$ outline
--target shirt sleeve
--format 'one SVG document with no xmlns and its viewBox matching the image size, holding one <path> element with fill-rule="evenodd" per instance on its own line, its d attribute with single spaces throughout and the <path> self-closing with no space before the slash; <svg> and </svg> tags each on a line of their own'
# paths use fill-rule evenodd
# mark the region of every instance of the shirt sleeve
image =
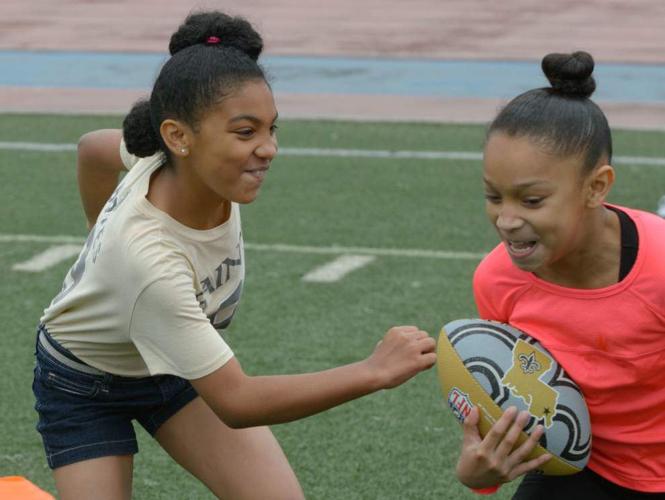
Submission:
<svg viewBox="0 0 665 500">
<path fill-rule="evenodd" d="M 187 379 L 195 379 L 209 374 L 222 366 L 233 357 L 233 352 L 208 320 L 196 299 L 191 277 L 183 273 L 176 273 L 162 277 L 145 287 L 136 301 L 130 325 L 130 337 L 144 360 L 151 375 L 162 374 L 172 374 Z"/>
<path fill-rule="evenodd" d="M 486 293 L 486 284 L 482 275 L 478 268 L 474 274 L 473 285 L 473 292 L 477 310 L 480 318 L 489 320 L 496 319 L 497 315 Z"/>
<path fill-rule="evenodd" d="M 495 254 L 494 252 L 485 257 L 476 269 L 473 278 L 473 292 L 476 305 L 480 319 L 492 320 L 507 323 L 509 315 L 501 310 L 506 308 L 502 307 L 503 301 L 497 296 L 498 288 L 495 277 L 497 270 L 494 265 Z"/>
</svg>

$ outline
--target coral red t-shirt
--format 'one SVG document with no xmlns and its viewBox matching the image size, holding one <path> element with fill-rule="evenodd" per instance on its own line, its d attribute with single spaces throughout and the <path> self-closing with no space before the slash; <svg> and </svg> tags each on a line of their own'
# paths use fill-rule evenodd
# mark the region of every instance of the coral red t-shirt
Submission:
<svg viewBox="0 0 665 500">
<path fill-rule="evenodd" d="M 592 430 L 592 450 L 588 467 L 600 475 L 621 486 L 644 492 L 665 492 L 665 220 L 653 214 L 618 206 L 636 223 L 639 241 L 638 253 L 632 269 L 621 282 L 601 289 L 572 289 L 548 283 L 514 266 L 503 244 L 496 247 L 479 265 L 474 275 L 474 293 L 479 313 L 482 318 L 508 323 L 528 333 L 540 341 L 560 363 L 583 391 L 590 414 Z"/>
</svg>

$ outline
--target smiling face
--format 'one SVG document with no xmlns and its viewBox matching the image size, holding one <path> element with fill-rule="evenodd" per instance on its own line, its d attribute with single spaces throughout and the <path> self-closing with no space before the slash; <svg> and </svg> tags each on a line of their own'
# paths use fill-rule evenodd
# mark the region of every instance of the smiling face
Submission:
<svg viewBox="0 0 665 500">
<path fill-rule="evenodd" d="M 188 134 L 187 146 L 189 152 L 185 160 L 188 165 L 182 170 L 191 186 L 197 190 L 200 196 L 209 197 L 220 202 L 249 203 L 257 197 L 260 188 L 272 161 L 277 152 L 276 125 L 277 113 L 272 93 L 267 84 L 261 80 L 253 80 L 244 83 L 225 97 L 213 109 L 206 113 L 193 131 Z"/>
<path fill-rule="evenodd" d="M 535 273 L 541 277 L 556 274 L 586 252 L 593 234 L 590 230 L 590 207 L 589 192 L 588 176 L 582 176 L 582 160 L 577 156 L 561 158 L 551 154 L 528 137 L 514 137 L 498 131 L 489 136 L 484 153 L 484 178 L 487 215 L 497 230 L 513 263 L 522 270 Z"/>
</svg>

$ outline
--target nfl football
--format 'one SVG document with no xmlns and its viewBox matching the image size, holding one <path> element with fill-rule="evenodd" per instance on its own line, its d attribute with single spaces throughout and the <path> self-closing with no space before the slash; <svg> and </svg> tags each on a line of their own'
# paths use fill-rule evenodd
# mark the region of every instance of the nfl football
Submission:
<svg viewBox="0 0 665 500">
<path fill-rule="evenodd" d="M 450 322 L 443 327 L 437 343 L 437 369 L 445 401 L 461 423 L 474 406 L 478 406 L 480 417 L 478 426 L 482 437 L 509 406 L 528 411 L 531 416 L 518 443 L 523 442 L 536 425 L 542 425 L 545 431 L 529 459 L 548 452 L 553 456 L 542 468 L 542 472 L 549 475 L 565 475 L 579 472 L 587 463 L 591 447 L 591 434 L 589 414 L 584 398 L 579 388 L 547 350 L 535 339 L 510 325 L 477 319 L 463 319 Z"/>
</svg>

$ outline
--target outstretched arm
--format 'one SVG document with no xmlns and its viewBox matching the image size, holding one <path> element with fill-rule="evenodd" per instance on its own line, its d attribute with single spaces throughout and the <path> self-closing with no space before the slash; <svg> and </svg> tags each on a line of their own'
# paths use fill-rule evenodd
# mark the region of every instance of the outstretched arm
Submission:
<svg viewBox="0 0 665 500">
<path fill-rule="evenodd" d="M 266 376 L 246 376 L 235 358 L 211 374 L 191 382 L 197 391 L 218 416 L 229 426 L 236 428 L 283 423 L 308 416 L 381 389 L 391 388 L 402 384 L 421 371 L 430 368 L 435 362 L 435 341 L 424 332 L 412 326 L 391 328 L 369 357 L 362 361 L 319 372 L 294 375 Z"/>
<path fill-rule="evenodd" d="M 118 129 L 103 129 L 87 133 L 80 138 L 78 145 L 77 174 L 79 190 L 89 230 L 94 224 L 101 210 L 117 185 L 120 172 L 125 169 L 119 151 L 120 143 L 122 136 L 122 131 Z"/>
</svg>

